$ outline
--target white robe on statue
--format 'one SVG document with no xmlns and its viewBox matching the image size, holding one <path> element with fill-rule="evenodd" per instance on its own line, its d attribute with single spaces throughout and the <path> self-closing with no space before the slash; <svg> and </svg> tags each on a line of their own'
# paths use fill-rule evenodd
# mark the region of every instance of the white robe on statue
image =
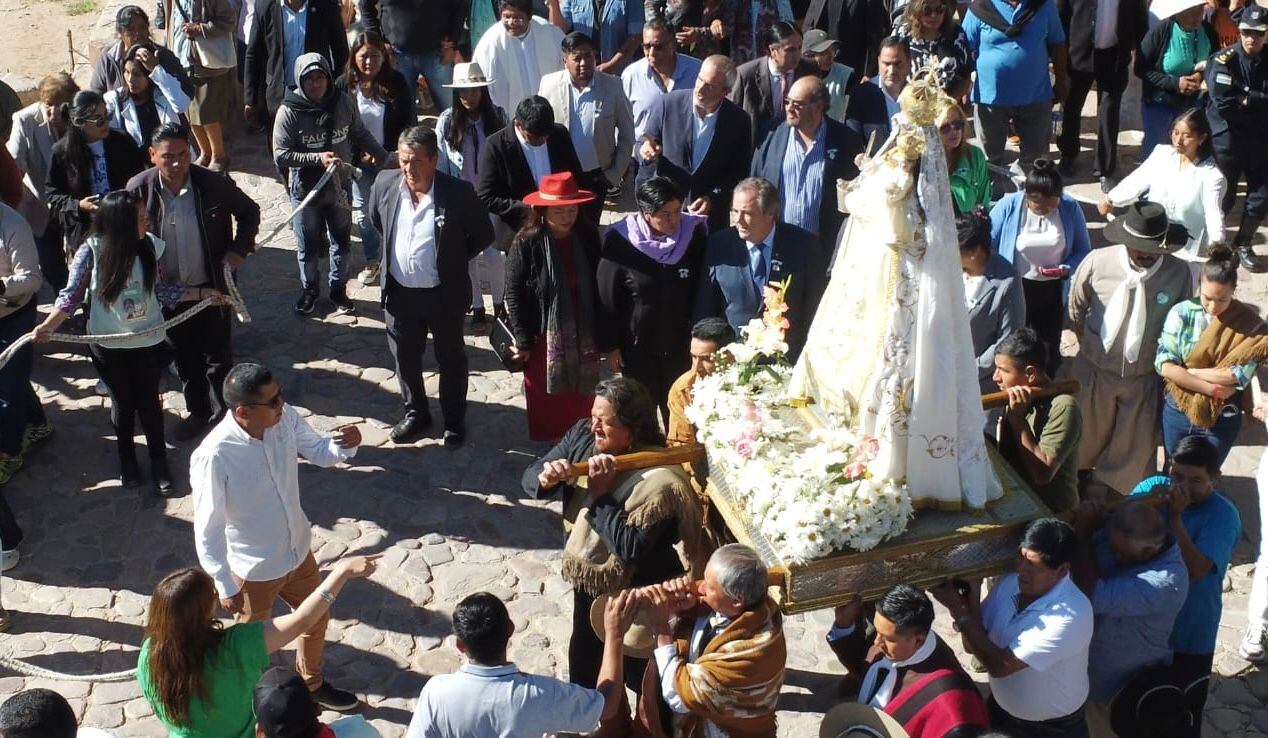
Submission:
<svg viewBox="0 0 1268 738">
<path fill-rule="evenodd" d="M 558 28 L 541 18 L 534 16 L 530 18 L 529 31 L 519 39 L 511 36 L 500 22 L 493 23 L 479 40 L 473 52 L 473 59 L 493 82 L 487 89 L 493 104 L 503 108 L 509 117 L 514 117 L 516 108 L 522 100 L 537 93 L 542 76 L 563 69 L 561 45 L 564 35 Z"/>
<path fill-rule="evenodd" d="M 878 155 L 851 186 L 845 200 L 851 216 L 836 257 L 832 278 L 809 331 L 807 342 L 793 373 L 789 396 L 811 398 L 821 409 L 846 419 L 851 428 L 878 439 L 880 451 L 868 467 L 873 476 L 905 481 L 914 507 L 979 508 L 1002 496 L 1002 488 L 988 457 L 982 432 L 984 419 L 968 317 L 945 158 L 936 129 L 926 126 L 918 178 L 913 191 L 912 174 Z"/>
</svg>

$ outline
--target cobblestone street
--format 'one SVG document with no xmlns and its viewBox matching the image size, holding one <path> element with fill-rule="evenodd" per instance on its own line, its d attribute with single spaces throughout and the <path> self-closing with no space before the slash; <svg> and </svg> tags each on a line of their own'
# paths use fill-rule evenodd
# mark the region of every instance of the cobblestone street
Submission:
<svg viewBox="0 0 1268 738">
<path fill-rule="evenodd" d="M 525 465 L 546 447 L 528 442 L 519 378 L 502 370 L 484 337 L 466 334 L 471 366 L 467 444 L 457 451 L 444 449 L 437 438 L 397 447 L 386 438 L 401 409 L 376 288 L 350 285 L 358 314 L 337 317 L 323 300 L 315 317 L 298 318 L 291 308 L 298 291 L 293 236 L 286 228 L 274 242 L 263 244 L 241 273 L 240 286 L 255 322 L 234 327 L 235 358 L 263 361 L 275 371 L 287 400 L 324 431 L 349 421 L 361 424 L 366 443 L 349 465 L 327 470 L 301 464 L 300 483 L 306 511 L 315 526 L 314 548 L 321 563 L 352 552 L 384 554 L 378 574 L 349 584 L 332 610 L 325 667 L 331 682 L 365 696 L 364 714 L 389 738 L 402 735 L 420 689 L 429 675 L 451 671 L 459 664 L 448 615 L 461 596 L 485 589 L 506 600 L 516 625 L 510 656 L 526 671 L 564 676 L 571 615 L 570 589 L 558 575 L 562 535 L 559 504 L 521 500 L 517 483 Z M 194 564 L 191 497 L 168 500 L 119 488 L 106 400 L 93 392 L 96 375 L 85 354 L 54 343 L 37 359 L 35 377 L 56 433 L 4 490 L 27 535 L 21 547 L 22 562 L 3 579 L 3 604 L 15 615 L 10 635 L 0 635 L 0 651 L 60 672 L 95 674 L 134 667 L 149 593 L 163 574 Z M 1229 580 L 1206 731 L 1209 736 L 1268 736 L 1268 676 L 1237 658 L 1259 522 L 1253 478 L 1264 444 L 1263 426 L 1250 421 L 1226 466 L 1226 491 L 1241 509 L 1244 533 Z M 780 736 L 814 736 L 823 711 L 834 705 L 840 668 L 824 640 L 829 610 L 787 618 L 788 672 L 780 709 Z M 134 683 L 47 682 L 0 670 L 0 700 L 24 688 L 48 685 L 68 697 L 87 725 L 110 730 L 121 736 L 160 736 L 164 732 Z M 235 152 L 235 179 L 263 208 L 265 234 L 291 211 L 282 189 L 272 177 L 261 140 Z M 1246 279 L 1237 296 L 1256 305 L 1268 304 L 1268 276 Z M 164 398 L 170 428 L 184 413 L 177 380 L 168 376 Z M 183 487 L 192 444 L 175 445 L 171 462 Z M 354 245 L 353 274 L 362 266 L 359 245 Z M 427 374 L 427 388 L 434 398 L 436 376 Z M 290 650 L 273 659 L 291 661 Z"/>
</svg>

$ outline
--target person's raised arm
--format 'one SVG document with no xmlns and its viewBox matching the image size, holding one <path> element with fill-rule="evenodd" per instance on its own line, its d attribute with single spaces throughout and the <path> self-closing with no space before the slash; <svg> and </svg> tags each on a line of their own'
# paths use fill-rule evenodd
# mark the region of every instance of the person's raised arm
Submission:
<svg viewBox="0 0 1268 738">
<path fill-rule="evenodd" d="M 327 436 L 317 433 L 305 419 L 290 405 L 285 405 L 282 422 L 290 424 L 294 432 L 298 453 L 311 463 L 324 467 L 331 467 L 354 456 L 362 438 L 355 424 L 340 426 L 332 436 Z"/>
<path fill-rule="evenodd" d="M 638 609 L 638 604 L 631 590 L 624 590 L 607 601 L 604 613 L 604 643 L 602 657 L 596 688 L 604 697 L 604 707 L 601 720 L 607 721 L 615 717 L 618 711 L 624 704 L 625 688 L 623 671 L 624 653 L 624 637 L 630 626 Z"/>
<path fill-rule="evenodd" d="M 380 555 L 346 557 L 337 562 L 332 570 L 318 587 L 304 599 L 302 603 L 289 613 L 264 622 L 264 639 L 266 650 L 270 653 L 277 651 L 306 631 L 328 611 L 348 579 L 367 577 L 374 573 Z"/>
<path fill-rule="evenodd" d="M 929 590 L 930 594 L 947 608 L 960 632 L 965 650 L 978 658 L 986 668 L 989 675 L 998 678 L 1007 676 L 1027 668 L 1027 664 L 1016 656 L 1011 649 L 995 645 L 984 627 L 979 599 L 980 583 L 970 584 L 968 595 L 961 595 L 950 581 Z"/>
</svg>

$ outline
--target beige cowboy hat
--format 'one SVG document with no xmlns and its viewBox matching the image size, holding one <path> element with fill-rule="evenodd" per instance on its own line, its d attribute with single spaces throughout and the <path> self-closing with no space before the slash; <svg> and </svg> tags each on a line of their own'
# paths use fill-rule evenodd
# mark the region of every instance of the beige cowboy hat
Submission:
<svg viewBox="0 0 1268 738">
<path fill-rule="evenodd" d="M 855 703 L 843 703 L 831 709 L 824 717 L 819 730 L 819 738 L 911 738 L 896 720 L 886 713 L 867 704 Z"/>
<path fill-rule="evenodd" d="M 624 654 L 632 658 L 645 659 L 650 656 L 656 645 L 656 637 L 651 627 L 646 609 L 640 608 L 636 613 L 634 620 L 624 638 Z M 590 624 L 593 631 L 600 641 L 605 641 L 604 612 L 611 595 L 604 594 L 595 599 L 590 610 Z"/>
<path fill-rule="evenodd" d="M 1149 5 L 1149 10 L 1151 14 L 1160 19 L 1167 19 L 1193 7 L 1205 5 L 1207 0 L 1155 0 Z"/>
<path fill-rule="evenodd" d="M 477 62 L 456 63 L 454 66 L 452 83 L 443 85 L 442 87 L 460 89 L 487 87 L 495 81 L 487 78 Z"/>
</svg>

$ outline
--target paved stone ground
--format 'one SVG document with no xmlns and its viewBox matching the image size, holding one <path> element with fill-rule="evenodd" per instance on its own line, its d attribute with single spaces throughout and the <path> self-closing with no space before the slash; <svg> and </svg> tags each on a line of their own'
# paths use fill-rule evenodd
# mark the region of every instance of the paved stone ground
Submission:
<svg viewBox="0 0 1268 738">
<path fill-rule="evenodd" d="M 352 552 L 382 552 L 384 565 L 371 580 L 351 582 L 334 607 L 326 651 L 327 673 L 335 683 L 365 695 L 364 714 L 391 738 L 402 734 L 419 690 L 429 675 L 451 671 L 459 664 L 448 617 L 458 598 L 477 590 L 490 590 L 507 601 L 517 628 L 510 655 L 527 671 L 564 676 L 570 620 L 570 589 L 559 577 L 559 506 L 520 500 L 516 482 L 525 464 L 545 447 L 527 441 L 519 380 L 501 369 L 483 336 L 466 335 L 471 364 L 469 441 L 461 450 L 447 451 L 433 438 L 402 448 L 387 441 L 387 428 L 398 418 L 398 398 L 375 288 L 354 288 L 358 316 L 299 318 L 291 310 L 297 287 L 292 236 L 286 231 L 247 263 L 240 285 L 255 319 L 249 326 L 234 326 L 237 358 L 263 360 L 276 371 L 287 398 L 321 430 L 348 422 L 362 423 L 366 443 L 350 465 L 328 470 L 299 467 L 305 507 L 315 527 L 314 547 L 322 563 Z M 105 400 L 93 394 L 95 374 L 84 355 L 54 345 L 37 361 L 36 380 L 57 434 L 4 490 L 27 532 L 20 566 L 3 579 L 3 602 L 15 615 L 11 634 L 0 637 L 0 650 L 59 671 L 85 675 L 134 666 L 149 593 L 161 575 L 195 563 L 189 497 L 169 501 L 119 488 Z M 1245 532 L 1230 576 L 1207 724 L 1208 735 L 1268 735 L 1268 677 L 1236 658 L 1259 524 L 1253 479 L 1264 441 L 1262 427 L 1253 423 L 1227 463 L 1227 490 L 1242 511 Z M 831 615 L 825 611 L 787 618 L 788 675 L 780 707 L 780 736 L 814 736 L 822 712 L 833 704 L 840 668 L 822 639 Z M 133 683 L 48 682 L 0 671 L 0 698 L 28 687 L 51 686 L 69 698 L 85 724 L 113 730 L 122 736 L 158 736 L 163 730 Z M 290 212 L 281 187 L 271 179 L 262 142 L 235 148 L 236 180 L 263 207 L 265 232 Z M 1247 278 L 1240 296 L 1262 305 L 1268 295 L 1268 277 Z M 164 400 L 172 422 L 183 414 L 175 379 L 167 378 Z M 191 444 L 172 449 L 173 466 L 183 477 Z M 426 387 L 434 395 L 436 377 L 429 367 Z M 1095 185 L 1074 188 L 1091 201 Z M 292 661 L 288 651 L 274 661 Z"/>
</svg>

